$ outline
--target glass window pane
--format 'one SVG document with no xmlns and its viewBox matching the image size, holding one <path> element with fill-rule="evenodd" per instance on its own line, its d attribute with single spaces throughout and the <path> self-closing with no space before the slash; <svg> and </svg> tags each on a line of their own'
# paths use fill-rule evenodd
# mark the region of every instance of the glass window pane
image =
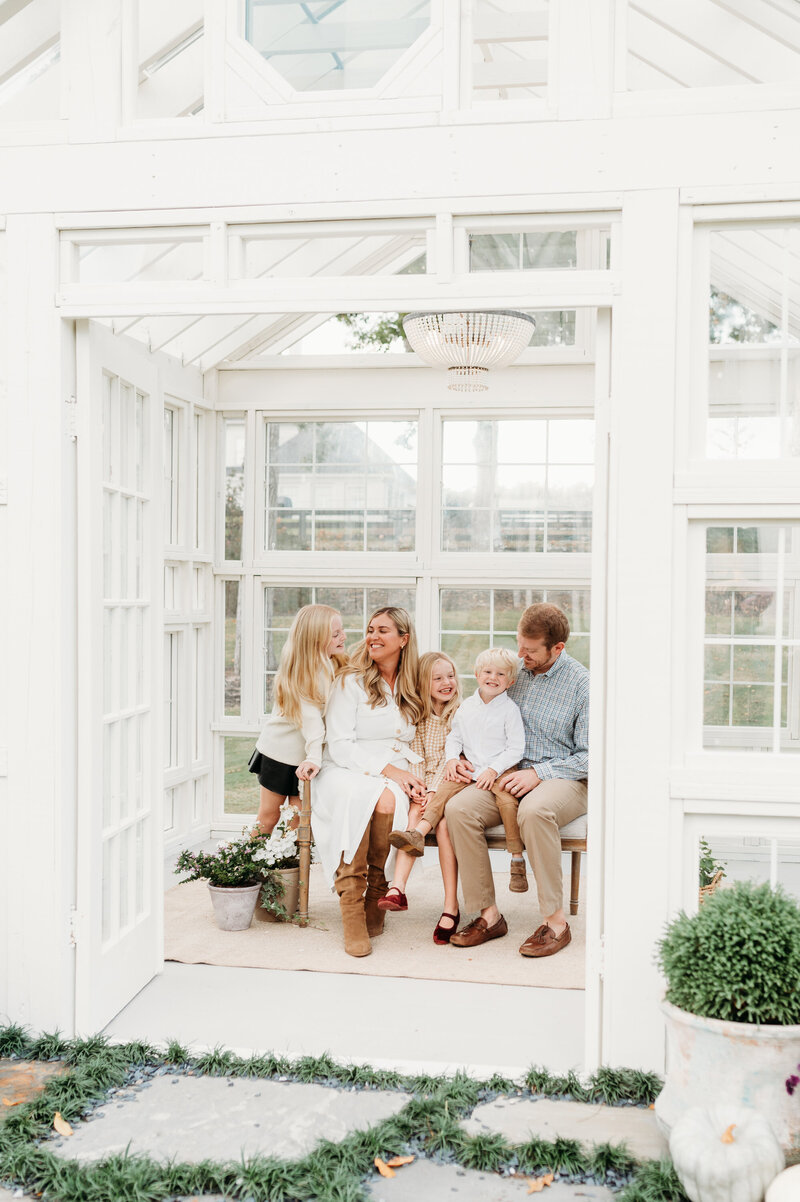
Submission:
<svg viewBox="0 0 800 1202">
<path fill-rule="evenodd" d="M 298 610 L 304 605 L 313 604 L 329 605 L 341 614 L 346 637 L 346 646 L 349 650 L 364 637 L 367 616 L 380 606 L 398 606 L 407 610 L 413 620 L 415 616 L 416 589 L 388 584 L 380 587 L 330 585 L 298 588 L 280 586 L 264 588 L 264 680 L 263 699 L 264 713 L 269 712 L 273 702 L 273 682 L 288 629 Z"/>
<path fill-rule="evenodd" d="M 372 88 L 425 31 L 430 23 L 430 0 L 401 7 L 359 4 L 359 0 L 323 0 L 314 0 L 265 4 L 259 0 L 246 0 L 245 36 L 259 54 L 297 91 L 345 90 Z"/>
<path fill-rule="evenodd" d="M 224 712 L 226 716 L 238 715 L 241 711 L 241 659 L 242 617 L 241 613 L 242 591 L 239 581 L 228 580 L 224 582 L 225 602 L 225 683 Z"/>
<path fill-rule="evenodd" d="M 443 423 L 442 502 L 442 550 L 468 552 L 588 552 L 591 548 L 591 512 L 593 500 L 593 422 L 589 420 L 539 420 L 462 421 L 447 418 Z"/>
<path fill-rule="evenodd" d="M 778 753 L 800 750 L 800 681 L 798 655 L 800 639 L 800 522 L 786 525 L 711 526 L 706 529 L 705 645 L 704 650 L 704 747 Z M 775 667 L 780 664 L 780 681 Z"/>
<path fill-rule="evenodd" d="M 259 802 L 259 786 L 257 776 L 249 771 L 248 765 L 255 746 L 255 736 L 224 736 L 224 813 L 253 815 L 257 814 Z"/>
<path fill-rule="evenodd" d="M 224 421 L 225 443 L 225 560 L 240 561 L 242 558 L 242 536 L 244 489 L 245 443 L 245 424 L 243 419 L 227 417 Z"/>
<path fill-rule="evenodd" d="M 742 460 L 786 458 L 800 456 L 800 269 L 800 222 L 781 227 L 768 224 L 714 231 L 709 235 L 710 257 L 708 356 L 708 413 L 706 455 L 712 459 Z"/>
<path fill-rule="evenodd" d="M 589 667 L 589 628 L 590 588 L 537 590 L 520 587 L 502 589 L 440 588 L 440 612 L 441 649 L 451 655 L 464 678 L 463 683 L 468 695 L 473 688 L 474 661 L 479 652 L 491 646 L 502 646 L 516 653 L 516 630 L 521 614 L 529 605 L 547 602 L 559 606 L 567 615 L 572 630 L 567 646 L 568 653 Z"/>
<path fill-rule="evenodd" d="M 266 423 L 266 474 L 265 478 L 266 550 L 329 551 L 413 551 L 415 543 L 415 519 L 417 488 L 417 423 L 410 421 Z"/>
</svg>

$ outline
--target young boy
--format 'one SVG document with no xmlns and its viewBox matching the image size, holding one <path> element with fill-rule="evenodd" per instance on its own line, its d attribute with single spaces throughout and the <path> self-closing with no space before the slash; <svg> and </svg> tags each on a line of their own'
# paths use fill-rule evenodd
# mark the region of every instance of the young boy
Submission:
<svg viewBox="0 0 800 1202">
<path fill-rule="evenodd" d="M 515 767 L 524 754 L 525 738 L 521 713 L 506 691 L 515 680 L 518 669 L 518 659 L 505 648 L 492 648 L 479 654 L 475 663 L 475 673 L 479 689 L 457 709 L 445 746 L 446 763 L 442 783 L 425 808 L 423 815 L 414 827 L 404 832 L 393 831 L 389 843 L 415 857 L 423 854 L 425 836 L 437 826 L 451 797 L 471 784 L 493 793 L 503 822 L 508 848 L 512 855 L 509 889 L 515 892 L 527 892 L 528 886 L 522 842 L 517 820 L 518 800 L 502 789 L 503 775 Z M 472 780 L 466 781 L 457 772 L 458 765 L 472 774 Z"/>
</svg>

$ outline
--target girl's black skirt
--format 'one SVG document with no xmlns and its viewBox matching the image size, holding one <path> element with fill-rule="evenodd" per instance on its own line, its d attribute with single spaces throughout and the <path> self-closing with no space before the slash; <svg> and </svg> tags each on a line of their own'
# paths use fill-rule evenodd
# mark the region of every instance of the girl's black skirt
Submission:
<svg viewBox="0 0 800 1202">
<path fill-rule="evenodd" d="M 249 771 L 257 774 L 260 784 L 271 792 L 287 797 L 299 796 L 299 783 L 296 774 L 296 765 L 288 765 L 275 760 L 261 753 L 255 749 L 249 763 Z"/>
</svg>

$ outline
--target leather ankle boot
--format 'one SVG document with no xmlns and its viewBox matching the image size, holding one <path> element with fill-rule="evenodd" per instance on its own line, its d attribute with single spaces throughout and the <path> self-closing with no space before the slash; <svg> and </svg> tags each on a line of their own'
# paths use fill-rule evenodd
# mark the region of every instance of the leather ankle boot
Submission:
<svg viewBox="0 0 800 1202">
<path fill-rule="evenodd" d="M 345 951 L 355 957 L 362 957 L 370 954 L 372 949 L 367 928 L 364 896 L 367 883 L 367 851 L 369 840 L 369 827 L 368 827 L 351 862 L 346 863 L 342 857 L 335 878 L 335 886 L 340 902 Z"/>
<path fill-rule="evenodd" d="M 384 868 L 389 850 L 389 836 L 392 829 L 393 815 L 377 812 L 372 817 L 369 828 L 369 838 L 367 852 L 368 867 L 365 906 L 367 929 L 370 936 L 375 937 L 383 933 L 385 920 L 385 911 L 378 908 L 377 901 L 386 894 L 388 886 L 384 872 Z"/>
</svg>

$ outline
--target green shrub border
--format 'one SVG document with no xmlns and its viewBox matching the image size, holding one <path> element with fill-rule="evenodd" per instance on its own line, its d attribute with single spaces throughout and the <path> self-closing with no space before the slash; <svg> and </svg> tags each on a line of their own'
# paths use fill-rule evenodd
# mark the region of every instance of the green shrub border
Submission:
<svg viewBox="0 0 800 1202">
<path fill-rule="evenodd" d="M 289 1060 L 271 1054 L 241 1058 L 220 1048 L 195 1056 L 174 1040 L 163 1050 L 142 1042 L 112 1045 L 102 1036 L 67 1041 L 57 1033 L 33 1036 L 22 1026 L 0 1027 L 0 1057 L 63 1061 L 71 1071 L 49 1081 L 40 1096 L 11 1110 L 0 1128 L 0 1179 L 57 1202 L 155 1202 L 182 1195 L 224 1194 L 226 1198 L 259 1202 L 364 1202 L 366 1182 L 374 1176 L 373 1159 L 401 1154 L 444 1155 L 465 1168 L 493 1172 L 504 1169 L 531 1175 L 554 1172 L 630 1179 L 619 1202 L 684 1202 L 684 1195 L 669 1161 L 637 1163 L 623 1144 L 597 1144 L 585 1150 L 578 1141 L 561 1138 L 550 1141 L 536 1138 L 514 1146 L 495 1134 L 466 1135 L 459 1124 L 482 1101 L 499 1093 L 645 1106 L 654 1101 L 663 1083 L 655 1074 L 633 1070 L 602 1068 L 586 1082 L 574 1075 L 556 1076 L 532 1067 L 521 1084 L 498 1075 L 479 1082 L 461 1071 L 451 1077 L 428 1075 L 405 1076 L 360 1065 L 341 1065 L 327 1055 Z M 102 1104 L 110 1090 L 127 1086 L 138 1069 L 163 1065 L 200 1075 L 270 1079 L 408 1092 L 412 1097 L 398 1115 L 336 1143 L 325 1141 L 297 1162 L 261 1156 L 235 1162 L 161 1163 L 144 1156 L 123 1154 L 84 1164 L 56 1156 L 47 1146 L 56 1109 L 70 1122 L 79 1121 L 87 1109 Z"/>
</svg>

